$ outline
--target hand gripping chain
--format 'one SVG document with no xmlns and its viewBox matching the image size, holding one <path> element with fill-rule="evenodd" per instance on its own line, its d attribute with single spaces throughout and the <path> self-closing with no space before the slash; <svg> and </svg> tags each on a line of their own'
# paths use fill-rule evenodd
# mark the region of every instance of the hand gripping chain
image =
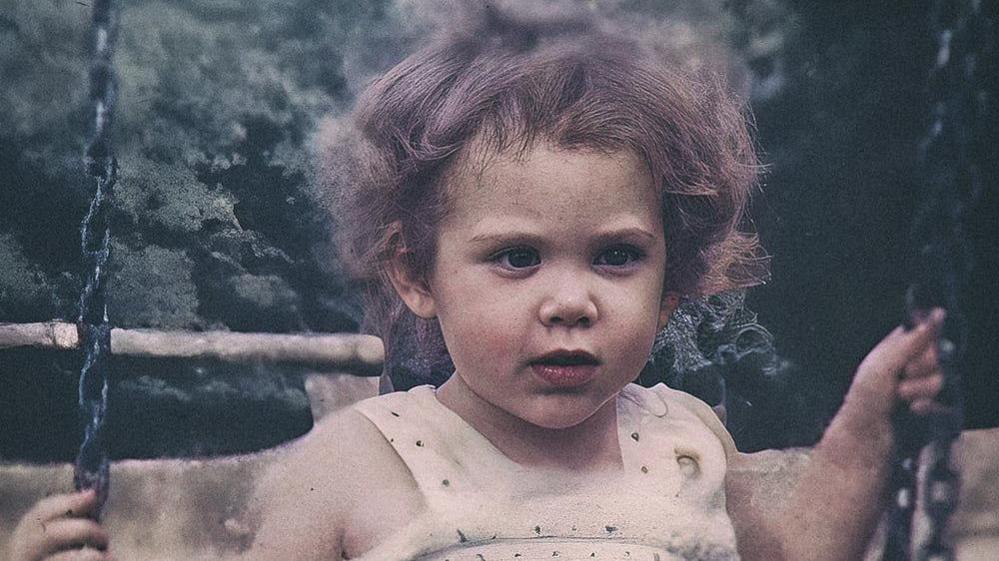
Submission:
<svg viewBox="0 0 999 561">
<path fill-rule="evenodd" d="M 989 51 L 993 39 L 990 20 L 977 0 L 937 0 L 930 8 L 930 27 L 937 43 L 937 56 L 929 76 L 928 89 L 932 107 L 930 127 L 920 147 L 919 162 L 921 197 L 911 232 L 912 246 L 919 252 L 915 259 L 914 278 L 906 296 L 909 327 L 922 314 L 936 305 L 947 309 L 947 318 L 937 352 L 946 379 L 938 400 L 945 408 L 921 420 L 902 409 L 896 416 L 896 458 L 892 482 L 892 499 L 884 561 L 952 561 L 955 555 L 944 537 L 947 521 L 956 508 L 959 492 L 959 476 L 951 467 L 951 444 L 959 437 L 964 418 L 961 373 L 967 336 L 960 298 L 973 265 L 964 229 L 965 218 L 982 196 L 979 147 L 986 98 L 980 80 L 981 56 Z M 912 544 L 912 522 L 917 496 L 917 474 L 920 452 L 924 447 L 925 475 L 921 492 L 928 523 L 928 534 L 920 543 Z"/>
</svg>

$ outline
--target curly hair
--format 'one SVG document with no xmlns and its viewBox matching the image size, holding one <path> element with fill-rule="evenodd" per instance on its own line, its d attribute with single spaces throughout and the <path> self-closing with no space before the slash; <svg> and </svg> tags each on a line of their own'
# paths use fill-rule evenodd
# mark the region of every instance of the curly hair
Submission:
<svg viewBox="0 0 999 561">
<path fill-rule="evenodd" d="M 500 154 L 526 155 L 539 141 L 564 150 L 632 151 L 646 165 L 661 196 L 665 235 L 669 256 L 664 289 L 692 298 L 760 284 L 768 276 L 768 263 L 755 234 L 745 229 L 746 208 L 760 169 L 743 105 L 728 92 L 719 76 L 673 68 L 635 42 L 600 29 L 585 13 L 555 18 L 524 18 L 486 8 L 453 31 L 416 52 L 376 80 L 361 94 L 353 115 L 353 127 L 327 135 L 326 179 L 332 184 L 342 258 L 353 274 L 370 285 L 367 327 L 386 341 L 387 362 L 392 360 L 394 334 L 414 323 L 386 278 L 385 263 L 402 248 L 415 278 L 428 278 L 434 264 L 437 226 L 448 212 L 448 178 L 462 159 Z M 418 327 L 424 345 L 441 347 L 435 326 Z"/>
</svg>

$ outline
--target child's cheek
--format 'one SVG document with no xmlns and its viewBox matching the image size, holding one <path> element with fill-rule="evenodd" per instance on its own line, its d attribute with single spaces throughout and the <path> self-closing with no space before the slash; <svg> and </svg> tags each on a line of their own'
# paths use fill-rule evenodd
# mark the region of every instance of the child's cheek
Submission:
<svg viewBox="0 0 999 561">
<path fill-rule="evenodd" d="M 612 317 L 606 317 L 607 323 L 603 332 L 610 339 L 607 343 L 609 350 L 617 355 L 621 368 L 638 373 L 645 364 L 651 351 L 658 330 L 659 316 L 659 302 L 648 299 L 623 297 L 612 303 L 615 312 Z"/>
<path fill-rule="evenodd" d="M 527 360 L 522 357 L 523 350 L 522 337 L 523 325 L 510 314 L 511 306 L 498 305 L 497 299 L 488 299 L 484 297 L 475 308 L 456 309 L 441 318 L 442 324 L 449 350 L 457 368 L 464 369 L 474 368 L 478 369 L 498 367 L 502 363 L 518 360 Z"/>
</svg>

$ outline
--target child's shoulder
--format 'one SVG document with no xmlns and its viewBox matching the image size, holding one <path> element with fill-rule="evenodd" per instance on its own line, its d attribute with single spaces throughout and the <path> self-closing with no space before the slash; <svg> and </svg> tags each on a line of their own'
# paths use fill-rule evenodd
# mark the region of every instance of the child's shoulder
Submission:
<svg viewBox="0 0 999 561">
<path fill-rule="evenodd" d="M 736 454 L 737 450 L 733 439 L 715 410 L 697 397 L 682 391 L 671 388 L 660 382 L 654 386 L 646 388 L 637 384 L 629 384 L 621 393 L 621 398 L 634 402 L 657 417 L 661 417 L 674 423 L 691 424 L 706 428 L 718 438 L 724 450 L 726 456 L 730 458 Z"/>
<path fill-rule="evenodd" d="M 352 406 L 326 416 L 317 422 L 308 434 L 277 452 L 281 457 L 259 481 L 251 509 L 260 527 L 256 544 L 298 544 L 300 550 L 306 544 L 318 551 L 363 551 L 405 523 L 423 508 L 422 500 L 409 470 L 373 424 Z"/>
<path fill-rule="evenodd" d="M 401 469 L 398 474 L 405 478 L 406 472 L 394 451 L 371 422 L 351 406 L 327 416 L 316 422 L 312 429 L 301 438 L 284 446 L 278 453 L 280 457 L 261 483 L 262 490 L 267 494 L 302 497 L 324 495 L 341 503 L 361 489 L 372 485 L 372 479 L 384 477 L 395 471 L 391 468 L 397 463 Z"/>
<path fill-rule="evenodd" d="M 381 418 L 388 417 L 399 419 L 409 417 L 409 422 L 415 422 L 419 417 L 432 416 L 441 408 L 436 398 L 434 385 L 420 385 L 405 391 L 395 391 L 368 398 L 354 403 L 349 409 L 359 416 L 364 417 L 372 428 L 379 427 Z"/>
<path fill-rule="evenodd" d="M 291 445 L 288 451 L 288 458 L 292 467 L 316 474 L 324 472 L 339 474 L 338 483 L 341 487 L 357 484 L 365 488 L 373 483 L 372 478 L 389 476 L 393 474 L 405 479 L 408 472 L 395 451 L 372 421 L 358 410 L 363 401 L 326 416 L 317 422 L 309 433 Z M 370 399 L 380 399 L 385 396 Z"/>
</svg>

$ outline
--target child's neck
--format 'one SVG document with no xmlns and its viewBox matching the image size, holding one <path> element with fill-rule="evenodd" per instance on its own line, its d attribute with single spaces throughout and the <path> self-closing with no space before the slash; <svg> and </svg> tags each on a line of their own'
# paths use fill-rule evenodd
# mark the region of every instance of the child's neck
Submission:
<svg viewBox="0 0 999 561">
<path fill-rule="evenodd" d="M 501 452 L 513 461 L 524 466 L 573 470 L 596 471 L 620 468 L 622 464 L 618 435 L 616 399 L 611 399 L 586 420 L 572 427 L 561 429 L 551 429 L 538 426 L 517 417 L 478 396 L 459 376 L 454 375 L 437 390 L 437 399 L 468 423 L 488 440 Z"/>
</svg>

